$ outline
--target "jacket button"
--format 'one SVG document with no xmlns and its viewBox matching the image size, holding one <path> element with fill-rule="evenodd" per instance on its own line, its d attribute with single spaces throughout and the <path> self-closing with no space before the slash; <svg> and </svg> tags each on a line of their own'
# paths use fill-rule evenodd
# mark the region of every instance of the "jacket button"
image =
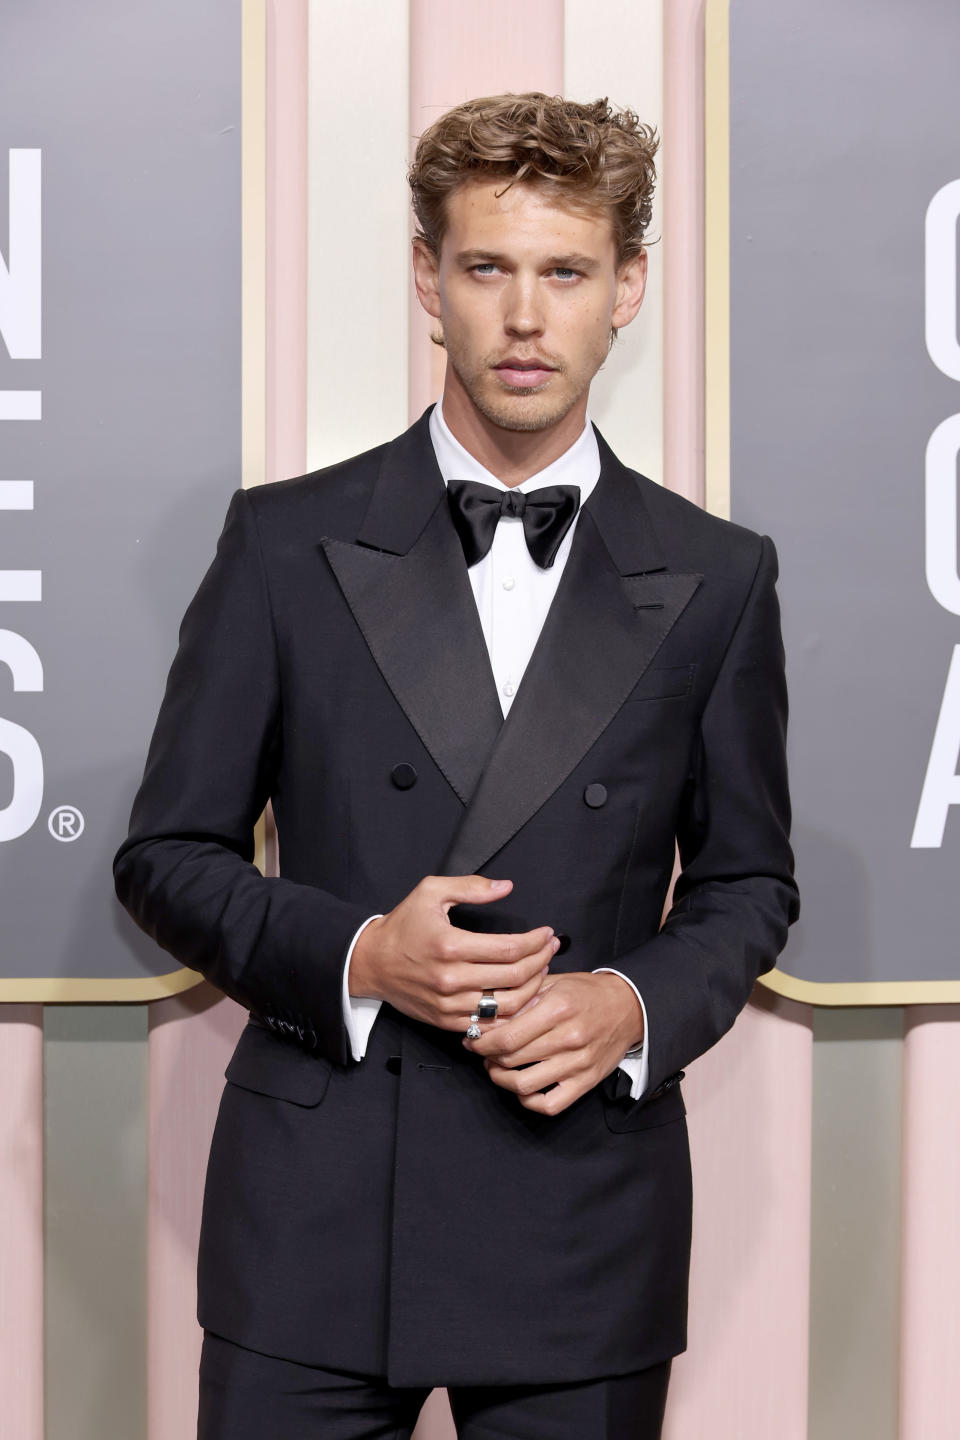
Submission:
<svg viewBox="0 0 960 1440">
<path fill-rule="evenodd" d="M 560 942 L 557 950 L 554 954 L 563 954 L 570 948 L 571 942 L 571 938 L 568 933 L 559 932 L 555 932 L 555 938 Z"/>
<path fill-rule="evenodd" d="M 608 794 L 606 787 L 601 783 L 597 782 L 587 785 L 583 793 L 583 798 L 586 804 L 592 808 L 600 808 L 607 802 Z"/>
<path fill-rule="evenodd" d="M 404 762 L 397 765 L 391 770 L 391 780 L 395 787 L 401 790 L 410 789 L 416 782 L 418 773 L 412 764 Z"/>
</svg>

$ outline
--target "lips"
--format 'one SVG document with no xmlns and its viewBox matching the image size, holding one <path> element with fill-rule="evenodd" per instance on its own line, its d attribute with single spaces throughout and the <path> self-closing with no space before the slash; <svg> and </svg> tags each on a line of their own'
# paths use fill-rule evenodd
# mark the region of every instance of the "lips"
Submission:
<svg viewBox="0 0 960 1440">
<path fill-rule="evenodd" d="M 529 360 L 522 360 L 516 357 L 508 357 L 508 359 L 494 367 L 497 373 L 506 384 L 513 388 L 535 388 L 545 383 L 554 372 L 554 368 L 537 359 Z"/>
</svg>

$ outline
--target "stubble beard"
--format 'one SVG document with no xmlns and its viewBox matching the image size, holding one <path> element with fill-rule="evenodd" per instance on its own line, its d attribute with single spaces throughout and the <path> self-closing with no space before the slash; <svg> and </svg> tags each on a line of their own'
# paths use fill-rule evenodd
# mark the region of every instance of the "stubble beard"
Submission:
<svg viewBox="0 0 960 1440">
<path fill-rule="evenodd" d="M 538 387 L 512 387 L 492 379 L 491 362 L 483 362 L 471 372 L 460 366 L 451 355 L 448 346 L 447 362 L 452 365 L 463 387 L 475 408 L 490 422 L 500 428 L 518 432 L 535 432 L 551 428 L 560 422 L 576 404 L 589 384 L 589 380 L 583 385 L 561 386 L 561 393 L 550 394 L 558 379 L 565 377 L 568 371 L 561 365 L 552 372 L 551 379 Z"/>
</svg>

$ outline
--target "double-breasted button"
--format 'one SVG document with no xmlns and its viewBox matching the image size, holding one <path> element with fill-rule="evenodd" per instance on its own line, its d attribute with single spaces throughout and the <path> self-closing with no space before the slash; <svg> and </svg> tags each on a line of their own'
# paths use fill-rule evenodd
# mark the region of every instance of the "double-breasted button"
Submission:
<svg viewBox="0 0 960 1440">
<path fill-rule="evenodd" d="M 417 781 L 417 771 L 413 765 L 403 761 L 392 768 L 391 779 L 395 787 L 401 790 L 410 789 Z"/>
<path fill-rule="evenodd" d="M 586 804 L 592 808 L 600 808 L 607 802 L 608 794 L 606 787 L 601 783 L 595 782 L 586 786 L 583 794 L 583 798 Z"/>
<path fill-rule="evenodd" d="M 555 932 L 555 937 L 559 942 L 558 948 L 555 954 L 559 955 L 564 953 L 570 948 L 571 942 L 571 938 L 569 934 L 562 932 Z"/>
</svg>

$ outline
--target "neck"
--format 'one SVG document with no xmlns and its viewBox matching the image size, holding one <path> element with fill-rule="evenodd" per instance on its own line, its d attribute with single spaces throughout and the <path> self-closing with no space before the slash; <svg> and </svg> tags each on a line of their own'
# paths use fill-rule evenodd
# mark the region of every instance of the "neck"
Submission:
<svg viewBox="0 0 960 1440">
<path fill-rule="evenodd" d="M 532 431 L 509 430 L 495 424 L 478 410 L 460 386 L 450 384 L 451 367 L 448 366 L 446 382 L 441 402 L 443 418 L 454 437 L 477 461 L 509 487 L 516 486 L 553 463 L 572 446 L 582 433 L 585 424 L 587 400 L 586 394 L 556 423 L 542 430 Z"/>
</svg>

